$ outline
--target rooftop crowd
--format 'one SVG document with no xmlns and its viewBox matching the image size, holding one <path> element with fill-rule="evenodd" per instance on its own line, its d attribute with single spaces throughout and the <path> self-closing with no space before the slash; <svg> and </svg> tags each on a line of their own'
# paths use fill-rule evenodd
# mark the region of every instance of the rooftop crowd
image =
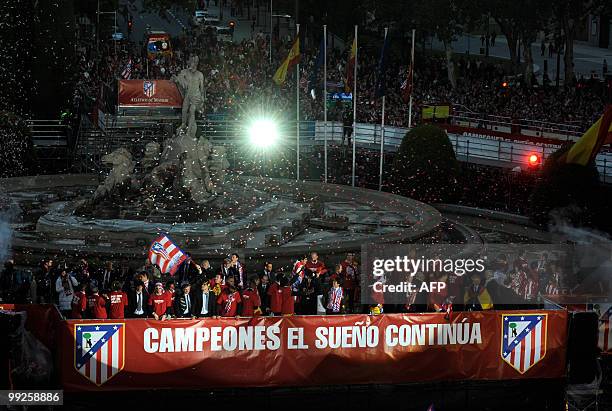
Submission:
<svg viewBox="0 0 612 411">
<path fill-rule="evenodd" d="M 35 271 L 15 267 L 12 259 L 6 262 L 0 277 L 0 302 L 54 303 L 66 318 L 153 318 L 157 320 L 180 318 L 255 316 L 324 315 L 356 313 L 412 312 L 460 310 L 478 311 L 492 309 L 496 303 L 509 304 L 508 295 L 516 302 L 535 305 L 539 296 L 565 293 L 573 285 L 570 277 L 564 274 L 565 262 L 551 259 L 545 254 L 530 261 L 524 251 L 515 256 L 499 255 L 486 269 L 484 274 L 476 272 L 462 276 L 441 272 L 418 272 L 411 280 L 417 287 L 424 282 L 445 282 L 446 289 L 406 293 L 405 304 L 389 304 L 384 302 L 385 297 L 369 285 L 370 304 L 361 303 L 361 275 L 369 275 L 362 272 L 358 256 L 349 252 L 343 260 L 325 264 L 316 251 L 297 260 L 287 271 L 268 262 L 259 267 L 247 267 L 235 253 L 224 259 L 219 267 L 213 267 L 207 259 L 198 262 L 190 256 L 173 275 L 160 273 L 159 268 L 148 261 L 134 270 L 125 260 L 118 267 L 111 259 L 93 267 L 84 259 L 73 265 L 48 259 L 43 260 Z"/>
</svg>

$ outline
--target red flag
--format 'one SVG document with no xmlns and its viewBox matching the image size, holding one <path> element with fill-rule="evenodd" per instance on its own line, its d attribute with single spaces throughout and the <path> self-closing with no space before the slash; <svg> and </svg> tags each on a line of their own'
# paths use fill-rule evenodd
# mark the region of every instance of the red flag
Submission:
<svg viewBox="0 0 612 411">
<path fill-rule="evenodd" d="M 408 103 L 411 95 L 412 94 L 413 84 L 413 67 L 412 63 L 408 66 L 408 70 L 406 78 L 402 83 L 400 89 L 402 98 L 405 103 Z"/>
<path fill-rule="evenodd" d="M 351 92 L 353 88 L 354 76 L 354 72 L 356 59 L 357 47 L 357 38 L 354 38 L 351 48 L 349 58 L 347 62 L 346 69 L 345 83 L 344 88 L 347 93 Z"/>
</svg>

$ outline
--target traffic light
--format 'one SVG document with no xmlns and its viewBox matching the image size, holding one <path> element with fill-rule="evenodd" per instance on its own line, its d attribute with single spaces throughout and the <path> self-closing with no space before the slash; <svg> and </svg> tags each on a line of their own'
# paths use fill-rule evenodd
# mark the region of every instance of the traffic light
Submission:
<svg viewBox="0 0 612 411">
<path fill-rule="evenodd" d="M 539 165 L 540 165 L 541 160 L 539 155 L 535 153 L 531 153 L 528 157 L 528 163 L 530 167 L 535 167 Z"/>
<path fill-rule="evenodd" d="M 131 15 L 130 15 L 127 23 L 128 35 L 130 35 L 132 31 L 133 27 L 133 20 Z"/>
<path fill-rule="evenodd" d="M 228 24 L 229 26 L 230 31 L 233 35 L 234 31 L 236 25 L 236 22 L 234 20 L 230 20 Z"/>
</svg>

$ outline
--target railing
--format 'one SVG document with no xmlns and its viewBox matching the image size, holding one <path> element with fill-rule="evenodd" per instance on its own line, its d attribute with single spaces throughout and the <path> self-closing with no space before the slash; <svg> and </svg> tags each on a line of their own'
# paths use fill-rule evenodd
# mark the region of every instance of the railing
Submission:
<svg viewBox="0 0 612 411">
<path fill-rule="evenodd" d="M 59 172 L 67 170 L 69 166 L 72 148 L 72 143 L 73 133 L 72 128 L 61 120 L 26 120 L 31 133 L 33 146 L 36 158 L 45 162 L 45 166 L 46 172 Z"/>
<path fill-rule="evenodd" d="M 470 128 L 485 129 L 497 132 L 511 134 L 517 134 L 529 137 L 539 137 L 565 141 L 575 141 L 586 131 L 581 127 L 576 125 L 556 123 L 525 119 L 515 119 L 505 116 L 498 116 L 481 113 L 477 113 L 466 111 L 459 109 L 454 109 L 449 119 L 451 124 Z"/>
<path fill-rule="evenodd" d="M 60 147 L 67 147 L 69 142 L 68 142 L 71 131 L 70 127 L 60 120 L 26 120 L 32 134 L 32 142 L 35 148 Z"/>
<path fill-rule="evenodd" d="M 484 117 L 476 113 L 463 112 L 452 116 L 450 124 L 440 124 L 448 129 L 449 137 L 458 158 L 464 162 L 480 163 L 510 168 L 529 166 L 528 157 L 534 153 L 543 161 L 568 140 L 575 140 L 581 132 L 577 127 L 534 122 L 519 127 L 518 123 L 509 122 L 508 117 L 492 116 Z M 368 149 L 379 153 L 381 139 L 383 134 L 380 124 L 357 123 L 355 131 L 339 122 L 304 121 L 300 123 L 300 152 L 305 157 L 315 150 L 320 150 L 327 135 L 327 142 L 332 145 L 347 144 L 349 132 L 359 148 Z M 131 117 L 123 120 L 120 126 L 107 120 L 105 142 L 102 146 L 107 152 L 123 144 L 142 145 L 149 141 L 158 141 L 172 134 L 178 124 L 178 119 L 151 119 Z M 242 122 L 217 116 L 212 116 L 198 120 L 199 134 L 214 143 L 231 147 L 246 141 L 246 127 Z M 384 152 L 392 152 L 396 151 L 408 129 L 400 127 L 384 126 Z M 596 157 L 596 164 L 604 182 L 612 182 L 612 153 L 603 151 Z M 297 134 L 296 121 L 282 122 L 280 131 L 286 147 L 295 148 Z M 526 134 L 534 130 L 540 132 L 540 135 Z M 515 139 L 522 136 L 521 142 Z"/>
</svg>

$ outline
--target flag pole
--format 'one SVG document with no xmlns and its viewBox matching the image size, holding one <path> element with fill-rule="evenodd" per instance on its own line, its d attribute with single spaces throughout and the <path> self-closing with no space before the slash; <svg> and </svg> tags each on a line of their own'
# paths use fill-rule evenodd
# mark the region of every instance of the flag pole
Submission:
<svg viewBox="0 0 612 411">
<path fill-rule="evenodd" d="M 357 105 L 357 76 L 358 54 L 358 42 L 357 44 L 358 27 L 359 26 L 355 25 L 355 43 L 356 47 L 355 54 L 355 58 L 353 78 L 354 82 L 353 87 L 353 97 L 352 95 L 353 103 L 353 130 L 352 165 L 352 187 L 355 187 L 356 159 L 356 135 L 357 137 L 356 129 L 357 121 L 356 123 Z"/>
<path fill-rule="evenodd" d="M 382 105 L 381 128 L 380 156 L 379 177 L 379 191 L 382 191 L 383 175 L 384 151 L 385 124 L 385 111 L 386 93 L 384 93 L 382 97 Z M 384 55 L 385 51 L 384 48 L 386 44 L 386 40 L 388 31 L 388 27 L 384 29 L 384 34 L 383 49 L 381 59 L 385 60 L 384 59 Z M 385 82 L 385 74 L 383 70 L 380 71 L 382 72 L 378 74 L 382 76 L 381 82 Z M 383 88 L 385 83 L 380 83 Z"/>
<path fill-rule="evenodd" d="M 272 23 L 273 18 L 272 16 L 273 12 L 272 7 L 273 9 L 273 0 L 270 0 L 270 27 L 269 46 L 269 61 L 271 65 L 272 63 L 272 46 L 273 26 L 273 21 Z"/>
<path fill-rule="evenodd" d="M 415 29 L 412 29 L 412 38 L 410 70 L 411 70 L 411 75 L 410 82 L 413 83 L 414 63 L 414 59 L 415 37 Z M 407 87 L 411 87 L 409 99 L 409 111 L 408 128 L 410 129 L 412 126 L 412 115 L 413 95 L 412 84 L 411 84 Z"/>
<path fill-rule="evenodd" d="M 299 125 L 300 117 L 299 113 L 300 107 L 299 102 L 299 85 L 300 79 L 299 77 L 300 73 L 300 69 L 299 58 L 296 67 L 296 121 L 297 143 L 297 149 L 296 176 L 296 180 L 300 181 L 300 123 Z M 296 25 L 296 41 L 299 41 L 299 28 L 300 24 L 298 22 Z"/>
<path fill-rule="evenodd" d="M 323 48 L 324 58 L 324 63 L 323 90 L 324 118 L 324 182 L 327 183 L 328 179 L 328 168 L 327 135 L 327 87 L 326 83 L 327 71 L 327 25 L 323 25 L 324 49 Z"/>
</svg>

